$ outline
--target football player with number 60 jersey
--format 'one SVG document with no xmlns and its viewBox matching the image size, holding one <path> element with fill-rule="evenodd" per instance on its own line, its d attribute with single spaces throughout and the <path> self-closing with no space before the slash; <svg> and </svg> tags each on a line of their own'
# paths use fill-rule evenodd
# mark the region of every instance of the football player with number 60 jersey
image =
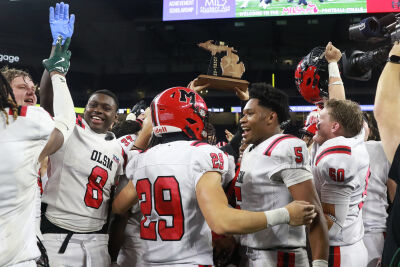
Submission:
<svg viewBox="0 0 400 267">
<path fill-rule="evenodd" d="M 319 147 L 312 161 L 312 165 L 315 182 L 327 221 L 329 230 L 330 253 L 329 258 L 333 266 L 367 266 L 367 251 L 363 242 L 364 230 L 362 216 L 362 206 L 367 193 L 368 179 L 370 175 L 369 164 L 369 156 L 364 143 L 364 137 L 362 113 L 359 105 L 349 100 L 330 99 L 325 103 L 325 107 L 321 111 L 314 141 Z"/>
<path fill-rule="evenodd" d="M 153 132 L 161 138 L 161 143 L 142 153 L 130 152 L 127 168 L 127 177 L 132 180 L 122 190 L 113 203 L 113 210 L 117 213 L 125 213 L 138 199 L 143 216 L 140 225 L 140 236 L 144 243 L 143 266 L 213 266 L 210 228 L 218 234 L 235 234 L 255 232 L 279 224 L 299 225 L 311 222 L 315 215 L 313 206 L 306 202 L 294 202 L 280 209 L 256 212 L 243 211 L 230 208 L 221 185 L 225 173 L 229 171 L 227 165 L 228 158 L 221 150 L 199 140 L 203 139 L 204 122 L 207 114 L 207 107 L 203 99 L 195 92 L 187 88 L 175 87 L 166 90 L 156 96 L 151 105 Z"/>
</svg>

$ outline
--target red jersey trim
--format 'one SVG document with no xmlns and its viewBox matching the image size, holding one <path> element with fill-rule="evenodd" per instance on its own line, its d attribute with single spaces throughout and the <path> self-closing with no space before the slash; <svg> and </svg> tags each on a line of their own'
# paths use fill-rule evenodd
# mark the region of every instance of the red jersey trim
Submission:
<svg viewBox="0 0 400 267">
<path fill-rule="evenodd" d="M 28 106 L 18 106 L 18 108 L 17 112 L 18 116 L 24 116 L 22 117 L 26 116 Z M 13 111 L 10 107 L 9 109 L 9 113 L 7 114 L 12 115 L 13 115 Z"/>
<path fill-rule="evenodd" d="M 316 157 L 316 161 L 315 166 L 317 166 L 320 161 L 326 156 L 332 154 L 344 154 L 351 155 L 351 147 L 347 146 L 332 146 L 334 147 L 329 147 L 324 150 Z"/>
<path fill-rule="evenodd" d="M 209 144 L 202 141 L 193 141 L 195 142 L 191 143 L 191 146 L 200 147 L 198 146 L 207 145 Z"/>
<path fill-rule="evenodd" d="M 297 137 L 290 135 L 284 135 L 277 138 L 273 141 L 271 143 L 267 148 L 263 154 L 269 156 L 271 156 L 271 154 L 273 150 L 280 142 L 284 140 L 293 138 L 297 138 Z"/>
<path fill-rule="evenodd" d="M 82 118 L 79 114 L 76 119 L 76 124 L 84 129 L 85 129 L 85 125 L 83 123 Z"/>
</svg>

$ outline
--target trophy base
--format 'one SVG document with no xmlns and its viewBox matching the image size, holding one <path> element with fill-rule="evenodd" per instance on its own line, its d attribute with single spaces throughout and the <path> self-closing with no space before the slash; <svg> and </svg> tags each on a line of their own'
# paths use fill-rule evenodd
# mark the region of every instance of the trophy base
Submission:
<svg viewBox="0 0 400 267">
<path fill-rule="evenodd" d="M 199 74 L 197 82 L 196 80 L 196 85 L 201 85 L 210 84 L 209 88 L 218 90 L 233 91 L 234 91 L 235 86 L 236 87 L 243 91 L 246 91 L 249 85 L 249 81 L 232 78 L 216 76 L 206 75 L 200 75 Z"/>
</svg>

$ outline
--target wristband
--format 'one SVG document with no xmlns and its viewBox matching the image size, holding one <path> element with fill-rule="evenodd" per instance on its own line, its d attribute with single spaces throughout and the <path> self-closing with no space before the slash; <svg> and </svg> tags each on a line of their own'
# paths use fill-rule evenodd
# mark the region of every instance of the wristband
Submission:
<svg viewBox="0 0 400 267">
<path fill-rule="evenodd" d="M 339 78 L 341 77 L 340 74 L 337 62 L 332 62 L 328 64 L 328 67 L 329 77 L 335 77 Z"/>
<path fill-rule="evenodd" d="M 267 227 L 270 227 L 281 224 L 287 224 L 290 222 L 290 218 L 288 210 L 285 208 L 281 208 L 272 210 L 269 211 L 265 211 L 264 213 L 267 219 Z"/>
<path fill-rule="evenodd" d="M 343 82 L 341 81 L 336 81 L 334 82 L 329 84 L 328 86 L 335 85 L 343 85 Z"/>
<path fill-rule="evenodd" d="M 312 267 L 328 267 L 328 261 L 319 259 L 317 260 L 312 261 Z"/>
</svg>

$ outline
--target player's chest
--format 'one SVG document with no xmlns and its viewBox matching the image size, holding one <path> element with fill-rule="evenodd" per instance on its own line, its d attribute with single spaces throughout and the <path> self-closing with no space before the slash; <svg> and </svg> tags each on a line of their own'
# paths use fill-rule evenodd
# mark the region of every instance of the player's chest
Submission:
<svg viewBox="0 0 400 267">
<path fill-rule="evenodd" d="M 85 138 L 79 137 L 81 138 L 74 138 L 74 140 L 71 140 L 65 148 L 63 161 L 64 165 L 68 165 L 76 169 L 85 169 L 92 168 L 98 166 L 110 173 L 115 173 L 119 165 L 122 161 L 122 150 L 118 143 L 99 139 L 95 139 L 89 140 Z"/>
</svg>

